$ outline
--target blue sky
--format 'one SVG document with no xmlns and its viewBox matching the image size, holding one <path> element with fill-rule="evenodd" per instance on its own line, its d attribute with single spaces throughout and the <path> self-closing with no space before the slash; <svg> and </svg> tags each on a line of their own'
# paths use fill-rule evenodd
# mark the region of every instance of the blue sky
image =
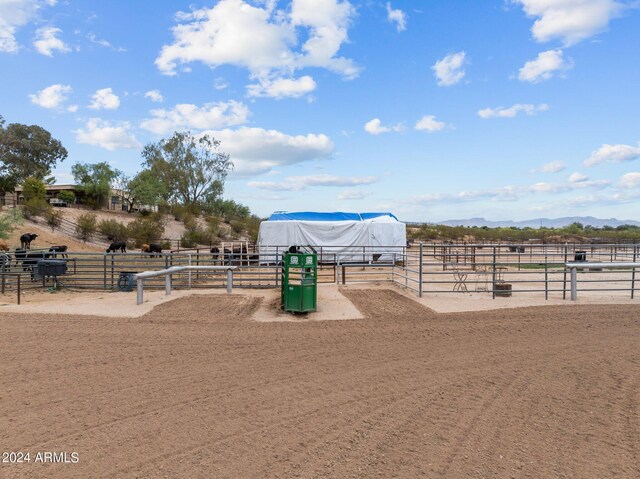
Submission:
<svg viewBox="0 0 640 479">
<path fill-rule="evenodd" d="M 63 142 L 70 155 L 55 171 L 59 182 L 72 182 L 69 172 L 73 163 L 106 161 L 131 175 L 140 169 L 142 147 L 180 130 L 213 134 L 236 165 L 226 184 L 225 196 L 245 204 L 263 217 L 275 210 L 362 211 L 390 210 L 407 222 L 482 217 L 493 220 L 584 215 L 640 220 L 640 57 L 640 2 L 619 0 L 478 0 L 368 1 L 308 0 L 276 1 L 225 0 L 201 2 L 0 0 L 0 114 L 9 122 L 40 124 Z"/>
</svg>

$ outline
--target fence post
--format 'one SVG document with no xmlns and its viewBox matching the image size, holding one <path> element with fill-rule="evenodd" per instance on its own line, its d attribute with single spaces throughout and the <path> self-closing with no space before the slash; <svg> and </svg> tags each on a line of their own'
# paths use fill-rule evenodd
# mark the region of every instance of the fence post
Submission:
<svg viewBox="0 0 640 479">
<path fill-rule="evenodd" d="M 166 274 L 165 277 L 165 294 L 166 296 L 171 295 L 172 281 L 172 275 L 170 274 Z"/>
<path fill-rule="evenodd" d="M 567 274 L 566 267 L 565 265 L 563 276 L 563 300 L 566 300 L 566 288 Z M 568 247 L 566 242 L 565 241 L 564 248 L 564 264 L 566 264 L 567 263 Z"/>
<path fill-rule="evenodd" d="M 231 294 L 232 293 L 233 281 L 233 271 L 230 269 L 228 269 L 227 272 L 227 283 L 226 287 L 227 291 L 227 294 Z"/>
<path fill-rule="evenodd" d="M 420 242 L 419 249 L 419 287 L 418 285 L 419 291 L 419 297 L 421 298 L 423 295 L 423 287 L 422 283 L 423 279 L 423 244 L 424 243 Z"/>
<path fill-rule="evenodd" d="M 493 246 L 493 255 L 492 264 L 493 266 L 492 271 L 493 269 L 492 278 L 492 299 L 495 299 L 495 293 L 496 273 L 496 246 Z"/>
<path fill-rule="evenodd" d="M 17 304 L 20 305 L 21 303 L 21 277 L 20 273 L 17 277 Z"/>
<path fill-rule="evenodd" d="M 191 289 L 192 285 L 192 276 L 190 268 L 188 271 L 188 289 Z M 191 267 L 192 265 L 192 256 L 190 252 L 188 255 L 188 266 Z"/>
<path fill-rule="evenodd" d="M 576 267 L 572 267 L 570 272 L 571 284 L 571 300 L 574 301 L 577 299 L 577 269 Z"/>
<path fill-rule="evenodd" d="M 548 300 L 548 261 L 546 251 L 545 252 L 545 296 L 545 300 Z"/>
<path fill-rule="evenodd" d="M 137 305 L 139 305 L 143 303 L 143 296 L 144 280 L 139 278 L 137 278 Z"/>
<path fill-rule="evenodd" d="M 114 255 L 112 255 L 111 258 L 111 288 L 113 291 L 114 287 Z"/>
<path fill-rule="evenodd" d="M 107 287 L 107 260 L 106 253 L 104 253 L 103 256 L 103 263 L 104 275 L 103 279 L 104 283 L 104 288 L 106 291 Z"/>
<path fill-rule="evenodd" d="M 635 268 L 632 268 L 632 272 L 631 291 L 631 299 L 634 299 L 635 281 Z M 634 242 L 633 249 L 633 260 L 634 264 L 636 262 L 637 252 L 637 246 Z"/>
</svg>

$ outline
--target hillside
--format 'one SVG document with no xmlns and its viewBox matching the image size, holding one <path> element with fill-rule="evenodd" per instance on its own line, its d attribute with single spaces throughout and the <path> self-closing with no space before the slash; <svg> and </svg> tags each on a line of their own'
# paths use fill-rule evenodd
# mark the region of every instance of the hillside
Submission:
<svg viewBox="0 0 640 479">
<path fill-rule="evenodd" d="M 114 219 L 123 224 L 128 224 L 141 216 L 119 211 L 97 210 L 91 210 L 76 208 L 59 208 L 55 210 L 61 212 L 65 221 L 65 228 L 56 228 L 53 232 L 42 217 L 38 217 L 31 220 L 27 220 L 13 232 L 7 241 L 11 249 L 20 248 L 20 235 L 24 233 L 36 233 L 39 237 L 31 244 L 34 249 L 48 248 L 54 245 L 67 245 L 70 251 L 89 252 L 105 251 L 107 242 L 100 239 L 93 238 L 85 243 L 74 234 L 73 227 L 68 226 L 72 223 L 77 223 L 79 215 L 88 213 L 95 214 L 98 222 L 105 220 Z M 173 216 L 168 214 L 164 216 L 165 226 L 163 238 L 177 241 L 185 232 L 184 222 L 175 220 Z M 221 240 L 230 241 L 229 235 L 231 231 L 231 225 L 224 223 L 220 223 Z M 199 219 L 198 223 L 204 225 L 204 220 Z"/>
</svg>

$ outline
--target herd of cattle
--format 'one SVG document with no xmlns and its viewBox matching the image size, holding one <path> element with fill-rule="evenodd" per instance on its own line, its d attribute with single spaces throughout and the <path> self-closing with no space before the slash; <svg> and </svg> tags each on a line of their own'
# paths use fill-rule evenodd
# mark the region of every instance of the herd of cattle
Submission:
<svg viewBox="0 0 640 479">
<path fill-rule="evenodd" d="M 31 245 L 39 236 L 34 233 L 25 233 L 20 236 L 21 247 L 14 250 L 12 255 L 7 241 L 0 239 L 0 267 L 4 273 L 10 271 L 12 263 L 15 259 L 15 266 L 21 266 L 22 272 L 30 272 L 32 281 L 35 276 L 34 271 L 39 261 L 46 259 L 56 259 L 59 255 L 63 258 L 68 258 L 67 254 L 68 246 L 64 245 L 51 246 L 48 250 L 30 251 Z M 255 263 L 258 259 L 257 255 L 249 254 L 245 245 L 231 249 L 225 248 L 221 251 L 217 246 L 210 249 L 213 261 L 218 261 L 222 264 L 229 265 L 238 261 Z M 161 257 L 163 249 L 160 244 L 142 244 L 141 252 L 147 254 L 151 257 Z M 126 242 L 112 242 L 106 251 L 108 253 L 127 253 L 127 247 Z"/>
</svg>

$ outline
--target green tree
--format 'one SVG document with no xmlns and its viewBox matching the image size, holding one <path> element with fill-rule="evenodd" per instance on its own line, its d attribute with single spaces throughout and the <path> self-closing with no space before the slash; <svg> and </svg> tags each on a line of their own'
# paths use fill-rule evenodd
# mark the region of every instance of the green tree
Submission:
<svg viewBox="0 0 640 479">
<path fill-rule="evenodd" d="M 23 185 L 23 195 L 26 202 L 33 199 L 44 201 L 46 197 L 46 190 L 44 182 L 40 179 L 35 177 L 29 177 L 24 180 Z"/>
<path fill-rule="evenodd" d="M 164 196 L 167 201 L 172 204 L 180 203 L 193 208 L 194 212 L 200 209 L 204 203 L 215 200 L 222 194 L 225 178 L 233 166 L 228 154 L 219 151 L 220 141 L 207 135 L 197 138 L 189 132 L 175 132 L 171 138 L 147 145 L 143 150 L 142 155 L 145 160 L 145 165 L 165 186 Z"/>
<path fill-rule="evenodd" d="M 145 169 L 140 172 L 134 177 L 126 181 L 125 186 L 126 193 L 125 198 L 128 204 L 127 211 L 130 212 L 134 204 L 152 206 L 158 205 L 167 194 L 165 185 L 158 176 L 156 176 L 150 169 Z"/>
<path fill-rule="evenodd" d="M 94 164 L 83 163 L 77 163 L 72 166 L 72 173 L 75 180 L 82 189 L 89 199 L 90 206 L 96 209 L 100 208 L 104 201 L 110 196 L 112 184 L 121 173 L 119 170 L 112 168 L 107 162 L 103 162 Z"/>
<path fill-rule="evenodd" d="M 74 192 L 73 191 L 63 190 L 58 195 L 58 199 L 59 199 L 66 202 L 67 204 L 71 205 L 75 203 L 75 201 L 76 197 Z"/>
<path fill-rule="evenodd" d="M 51 133 L 39 126 L 14 123 L 8 124 L 5 128 L 5 120 L 0 115 L 0 194 L 12 191 L 28 177 L 34 177 L 40 179 L 44 179 L 51 174 L 52 168 L 67 157 L 68 153 L 59 140 L 52 137 Z"/>
</svg>

